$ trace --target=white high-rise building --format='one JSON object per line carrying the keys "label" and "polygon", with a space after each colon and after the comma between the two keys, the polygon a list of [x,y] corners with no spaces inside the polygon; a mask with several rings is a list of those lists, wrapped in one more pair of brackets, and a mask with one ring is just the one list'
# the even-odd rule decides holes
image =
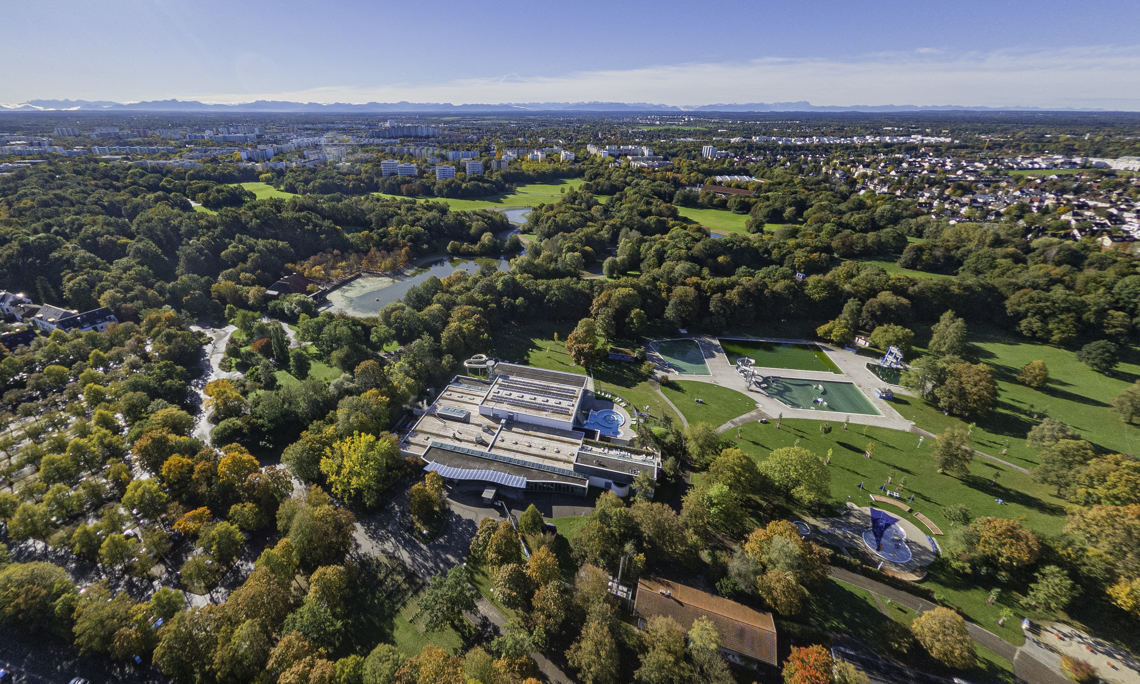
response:
{"label": "white high-rise building", "polygon": [[453,166],[447,165],[438,165],[435,167],[436,179],[439,180],[454,178],[455,176],[455,170]]}
{"label": "white high-rise building", "polygon": [[717,154],[717,149],[713,145],[702,146],[702,158],[715,158]]}
{"label": "white high-rise building", "polygon": [[408,163],[400,163],[397,168],[397,175],[403,177],[414,177],[418,175],[418,168],[416,164]]}
{"label": "white high-rise building", "polygon": [[381,161],[381,171],[383,176],[397,175],[400,164],[398,161],[392,160]]}
{"label": "white high-rise building", "polygon": [[467,175],[481,175],[483,172],[483,165],[481,161],[467,161],[465,165],[465,171]]}

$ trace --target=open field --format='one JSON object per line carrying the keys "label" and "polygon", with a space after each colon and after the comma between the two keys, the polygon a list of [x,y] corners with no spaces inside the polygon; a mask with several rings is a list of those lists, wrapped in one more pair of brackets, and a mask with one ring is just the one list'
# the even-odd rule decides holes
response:
{"label": "open field", "polygon": [[[484,199],[461,199],[426,197],[414,198],[420,202],[434,201],[447,203],[453,211],[468,211],[484,209],[496,209],[512,207],[534,207],[541,204],[557,202],[562,193],[562,189],[570,190],[579,186],[585,181],[581,177],[550,184],[528,184],[520,186],[514,191]],[[396,195],[383,194],[381,196],[398,199],[406,199]]]}
{"label": "open field", "polygon": [[297,196],[296,194],[281,191],[265,183],[259,182],[247,182],[239,184],[245,189],[253,193],[259,199],[277,198],[288,199]]}
{"label": "open field", "polygon": [[731,363],[735,364],[739,358],[746,357],[753,359],[757,367],[817,371],[827,371],[837,374],[841,372],[832,360],[815,344],[802,344],[770,342],[725,338],[717,339]]}
{"label": "open field", "polygon": [[410,599],[393,619],[393,639],[396,645],[405,656],[412,657],[419,655],[426,645],[433,644],[442,648],[453,655],[459,652],[463,645],[462,638],[451,626],[437,632],[427,633],[421,632],[417,620],[413,621],[418,609],[418,603],[419,595]]}
{"label": "open field", "polygon": [[193,209],[198,212],[210,214],[216,214],[216,211],[205,207],[201,205],[193,205]]}
{"label": "open field", "polygon": [[892,275],[908,276],[912,278],[926,278],[937,279],[950,278],[955,277],[951,275],[932,273],[909,269],[902,268],[897,265],[898,256],[880,256],[876,257],[854,259],[861,264],[873,264],[881,267],[888,275]]}
{"label": "open field", "polygon": [[711,231],[716,231],[741,234],[745,235],[749,234],[745,228],[745,224],[750,217],[746,214],[735,214],[728,210],[690,207],[677,207],[680,216],[692,223],[703,225]]}
{"label": "open field", "polygon": [[[671,381],[668,385],[663,387],[662,391],[678,408],[684,414],[690,425],[699,422],[705,422],[717,427],[730,420],[756,409],[756,403],[753,398],[735,390],[709,383],[693,381]],[[697,404],[698,397],[703,402]]]}

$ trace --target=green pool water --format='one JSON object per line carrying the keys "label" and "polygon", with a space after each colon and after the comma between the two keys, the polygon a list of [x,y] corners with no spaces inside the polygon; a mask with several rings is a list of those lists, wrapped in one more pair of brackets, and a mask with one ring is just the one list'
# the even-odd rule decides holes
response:
{"label": "green pool water", "polygon": [[781,368],[797,370],[820,371],[842,374],[832,360],[815,344],[769,342],[723,338],[718,340],[730,362],[735,365],[740,357],[752,358],[757,368]]}
{"label": "green pool water", "polygon": [[[867,397],[853,383],[808,380],[776,377],[765,377],[763,382],[768,386],[761,388],[772,397],[791,408],[813,410],[822,413],[881,415]],[[827,404],[816,401],[820,399]]]}

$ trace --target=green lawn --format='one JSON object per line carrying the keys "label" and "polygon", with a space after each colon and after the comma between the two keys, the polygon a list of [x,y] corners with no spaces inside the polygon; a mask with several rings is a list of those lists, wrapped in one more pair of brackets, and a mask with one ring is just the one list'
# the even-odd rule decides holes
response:
{"label": "green lawn", "polygon": [[[561,191],[576,188],[585,181],[581,178],[574,178],[551,184],[531,184],[521,185],[514,191],[479,200],[426,197],[415,198],[418,202],[437,201],[447,203],[453,211],[466,211],[515,207],[534,207],[540,204],[557,202],[562,195]],[[401,199],[398,195],[381,195],[385,197]]]}
{"label": "green lawn", "polygon": [[299,347],[310,357],[310,366],[309,375],[315,377],[325,380],[330,382],[344,374],[340,370],[327,364],[322,355],[315,345],[310,344]]}
{"label": "green lawn", "polygon": [[721,338],[717,339],[732,365],[741,357],[753,358],[757,367],[818,371],[827,371],[837,374],[842,374],[833,361],[816,344],[799,344]]}
{"label": "green lawn", "polygon": [[[764,461],[773,450],[798,444],[821,457],[831,456],[831,496],[837,502],[852,501],[862,506],[869,504],[869,494],[880,494],[879,487],[892,477],[891,490],[904,485],[900,493],[904,498],[915,497],[912,507],[929,518],[945,532],[952,526],[943,515],[944,507],[957,503],[965,504],[975,516],[993,516],[1010,519],[1024,518],[1024,525],[1036,531],[1057,535],[1064,524],[1064,501],[1052,496],[1052,489],[1034,482],[1028,475],[979,457],[973,460],[969,475],[960,477],[938,473],[930,452],[935,440],[928,438],[919,447],[919,435],[885,428],[854,425],[843,431],[842,418],[828,421],[833,431],[824,435],[819,428],[825,421],[784,419],[778,431],[773,423],[750,422],[741,427],[741,439],[736,439],[736,430],[727,431],[723,436],[729,445],[740,448],[758,462]],[[927,529],[911,515],[891,507],[891,513],[902,515],[922,529]],[[876,445],[872,459],[863,456],[868,444]]]}
{"label": "green lawn", "polygon": [[[755,399],[732,389],[709,383],[694,381],[677,381],[671,380],[668,386],[661,388],[664,393],[685,416],[689,423],[705,422],[717,427],[732,419],[757,409]],[[703,402],[697,404],[698,397]]]}
{"label": "green lawn", "polygon": [[898,256],[877,256],[879,257],[860,258],[854,260],[862,264],[873,264],[881,267],[890,276],[907,276],[913,278],[928,278],[937,279],[950,278],[955,277],[951,275],[932,273],[909,269],[902,268],[897,265]]}
{"label": "green lawn", "polygon": [[257,199],[279,198],[284,199],[288,199],[297,196],[296,194],[281,191],[263,182],[247,182],[239,184],[245,189],[253,193]]}
{"label": "green lawn", "polygon": [[554,518],[548,519],[547,522],[554,524],[558,531],[558,534],[571,541],[577,537],[588,522],[589,518],[585,516],[567,516],[569,517]]}
{"label": "green lawn", "polygon": [[684,207],[677,207],[680,216],[692,223],[703,225],[711,231],[715,231],[748,235],[745,225],[749,218],[748,214],[735,214],[728,210],[704,208]]}
{"label": "green lawn", "polygon": [[213,215],[217,213],[216,211],[205,207],[201,205],[194,205],[193,207],[194,211],[205,213]]}
{"label": "green lawn", "polygon": [[[1009,453],[1029,463],[1037,463],[1036,451],[1025,446],[1024,436],[1037,421],[1032,420],[1032,414],[1042,412],[1076,428],[1084,438],[1106,450],[1140,455],[1140,427],[1123,423],[1107,403],[1140,377],[1140,352],[1134,347],[1126,348],[1122,363],[1108,377],[1076,361],[1075,352],[1032,342],[994,328],[972,326],[969,339],[980,349],[980,358],[994,368],[1000,392],[1000,408],[979,425],[986,431],[1011,440]],[[1049,369],[1050,382],[1041,389],[1028,388],[1015,380],[1020,367],[1033,360],[1043,360]]]}
{"label": "green lawn", "polygon": [[455,655],[462,649],[463,643],[462,639],[456,631],[449,627],[434,633],[422,633],[418,624],[420,620],[412,621],[418,609],[418,595],[407,602],[393,619],[393,639],[396,646],[408,657],[414,657],[420,654],[425,646],[429,644],[434,644],[444,649],[450,654]]}

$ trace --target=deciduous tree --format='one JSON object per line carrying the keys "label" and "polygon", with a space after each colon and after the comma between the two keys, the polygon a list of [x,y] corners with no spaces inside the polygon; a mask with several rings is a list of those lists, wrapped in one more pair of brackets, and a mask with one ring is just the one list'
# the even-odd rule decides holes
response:
{"label": "deciduous tree", "polygon": [[911,630],[917,640],[931,656],[950,667],[961,670],[971,669],[977,662],[973,642],[968,633],[963,618],[952,610],[942,607],[937,607],[918,616],[911,624]]}

